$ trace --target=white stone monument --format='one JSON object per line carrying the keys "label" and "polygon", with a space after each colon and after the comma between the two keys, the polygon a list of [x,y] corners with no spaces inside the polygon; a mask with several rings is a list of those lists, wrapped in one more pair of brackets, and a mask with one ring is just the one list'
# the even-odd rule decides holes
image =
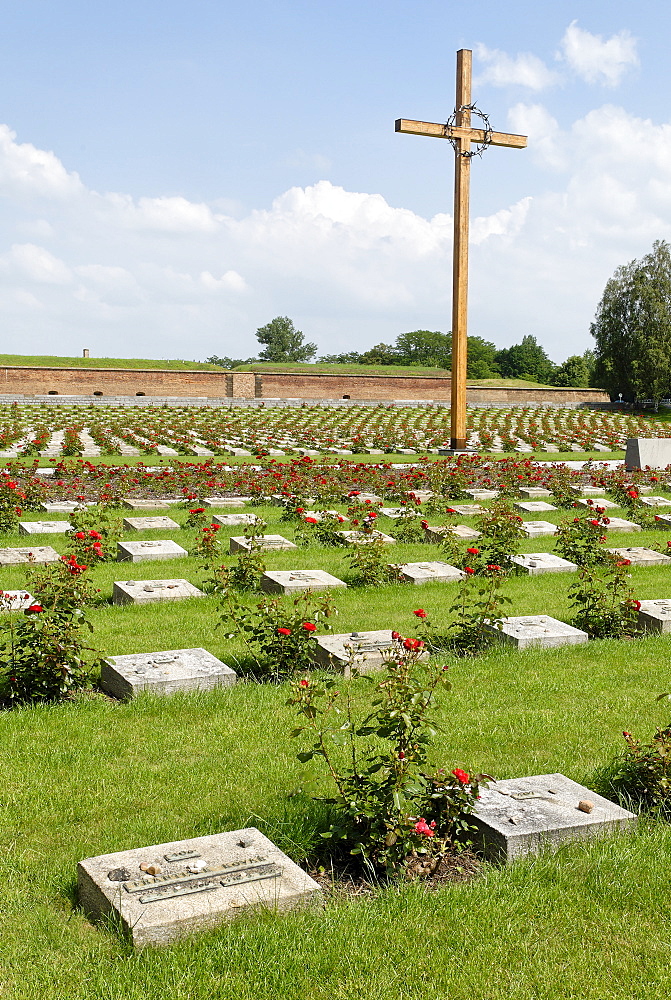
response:
{"label": "white stone monument", "polygon": [[121,699],[129,699],[144,691],[154,694],[167,695],[178,691],[209,690],[218,686],[230,686],[236,682],[237,676],[233,670],[204,648],[193,648],[147,653],[141,653],[108,657],[102,661],[101,674],[101,685],[104,690]]}

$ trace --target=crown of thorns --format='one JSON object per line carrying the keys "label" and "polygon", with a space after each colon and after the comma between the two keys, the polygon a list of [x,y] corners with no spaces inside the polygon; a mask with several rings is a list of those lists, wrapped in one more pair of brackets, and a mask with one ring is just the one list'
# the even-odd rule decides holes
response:
{"label": "crown of thorns", "polygon": [[[455,109],[445,125],[445,134],[457,154],[466,158],[471,158],[475,156],[482,156],[486,148],[491,144],[493,132],[488,116],[483,112],[474,104],[468,104]],[[457,124],[457,116],[466,111],[476,116],[482,123],[482,127],[484,134],[483,139],[475,144],[476,148],[466,151],[459,150],[459,140],[451,135],[451,131]]]}

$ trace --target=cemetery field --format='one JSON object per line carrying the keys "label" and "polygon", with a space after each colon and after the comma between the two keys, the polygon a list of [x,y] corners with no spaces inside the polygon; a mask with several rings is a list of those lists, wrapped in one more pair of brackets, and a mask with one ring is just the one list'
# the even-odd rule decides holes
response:
{"label": "cemetery field", "polygon": [[[119,702],[93,687],[64,704],[11,709],[0,713],[4,765],[0,773],[0,1000],[129,1000],[199,998],[358,1000],[363,993],[387,1000],[417,1000],[427,997],[487,1000],[656,998],[669,991],[671,828],[642,817],[637,832],[566,845],[556,852],[503,867],[483,862],[475,879],[431,889],[418,884],[376,886],[356,897],[335,888],[320,906],[294,912],[246,914],[217,930],[161,949],[132,950],[112,926],[92,927],[77,905],[75,871],[80,858],[255,825],[295,861],[310,868],[325,812],[311,797],[332,791],[317,763],[299,764],[288,683],[259,683],[247,647],[219,626],[220,601],[214,596],[142,606],[109,604],[114,581],[184,578],[199,588],[204,574],[197,556],[138,563],[101,563],[89,571],[101,595],[88,614],[95,628],[90,640],[102,656],[203,646],[240,673],[235,687]],[[453,690],[440,697],[435,765],[486,772],[499,778],[560,772],[594,789],[598,771],[622,748],[622,729],[648,739],[656,726],[668,723],[669,707],[655,696],[671,688],[669,634],[605,640],[555,649],[498,649],[465,660],[445,655]],[[342,495],[355,475],[359,489],[375,487],[391,507],[406,489],[444,484],[446,468],[459,476],[457,463],[423,467],[421,483],[411,468],[390,479],[388,470],[286,466],[277,480],[272,469],[206,469],[196,464],[142,475],[113,473],[92,463],[88,474],[71,458],[55,477],[27,476],[18,479],[31,501],[20,522],[67,518],[69,514],[40,511],[38,503],[81,494],[95,500],[109,478],[112,492],[171,497],[206,495],[258,488],[308,496],[311,488],[330,491],[315,508],[335,508],[345,517],[353,500]],[[335,633],[389,628],[414,637],[421,623],[412,612],[422,607],[436,623],[448,621],[459,583],[355,585],[348,549],[312,543],[293,550],[264,553],[268,570],[323,569],[350,585],[333,591]],[[543,614],[571,621],[568,592],[574,573],[508,577],[503,585],[509,615]],[[172,540],[190,552],[197,530],[185,527],[189,503],[154,511],[115,510],[117,516],[167,515],[180,526],[124,533],[123,541]],[[482,463],[465,477],[463,487],[522,478],[527,486],[549,485],[554,472],[523,464]],[[671,597],[671,567],[631,565],[631,582],[637,600]],[[267,532],[300,539],[301,519],[283,520],[281,506],[260,500],[243,508],[267,521]],[[437,545],[417,541],[387,546],[390,563],[449,560]],[[669,534],[656,527],[609,535],[607,545],[665,548]],[[59,554],[72,550],[66,534],[19,535],[13,531],[0,535],[0,548],[50,544]],[[25,566],[3,565],[0,578],[4,590],[26,588]],[[572,508],[522,514],[556,525],[583,511]],[[522,553],[553,552],[552,534],[520,541]],[[671,498],[667,473],[638,476],[662,497]],[[571,481],[612,486],[618,475],[598,471]],[[224,564],[233,564],[226,541],[244,528],[230,525],[219,529]],[[342,680],[363,713],[367,682]],[[393,537],[399,520],[380,514],[375,527]],[[477,527],[477,517],[459,513],[442,521]],[[442,519],[426,508],[431,525]],[[466,495],[449,503],[474,502]]]}

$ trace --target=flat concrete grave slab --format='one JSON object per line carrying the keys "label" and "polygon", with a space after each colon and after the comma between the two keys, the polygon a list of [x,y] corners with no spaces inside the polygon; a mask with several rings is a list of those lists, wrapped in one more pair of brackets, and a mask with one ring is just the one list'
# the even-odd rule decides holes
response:
{"label": "flat concrete grave slab", "polygon": [[343,540],[347,545],[364,544],[369,543],[376,539],[380,539],[386,544],[392,544],[396,542],[394,538],[378,530],[366,533],[359,531],[350,530],[346,531],[340,531],[336,532]]}
{"label": "flat concrete grave slab", "polygon": [[19,590],[0,590],[0,613],[4,613],[23,610],[35,603],[35,599],[24,589]]}
{"label": "flat concrete grave slab", "polygon": [[19,534],[23,535],[46,534],[64,534],[72,529],[72,525],[66,521],[32,521],[30,522],[18,522]]}
{"label": "flat concrete grave slab", "polygon": [[589,637],[587,633],[568,624],[546,615],[531,615],[503,618],[500,630],[493,625],[485,625],[486,630],[505,644],[514,646],[519,649],[534,647],[551,648],[562,646],[586,643]]}
{"label": "flat concrete grave slab", "polygon": [[434,581],[441,582],[451,582],[465,578],[465,572],[445,562],[439,561],[430,561],[428,562],[408,563],[399,566],[399,571],[404,580],[415,585],[419,585]]}
{"label": "flat concrete grave slab", "polygon": [[537,521],[531,521],[523,522],[520,526],[527,536],[531,538],[545,536],[554,535],[557,529],[557,525],[545,521],[539,520]]}
{"label": "flat concrete grave slab", "polygon": [[205,597],[204,593],[184,579],[171,579],[167,580],[142,580],[114,581],[112,600],[115,605],[130,604],[145,604],[171,600],[182,600],[194,597]]}
{"label": "flat concrete grave slab", "polygon": [[242,506],[250,501],[250,497],[237,496],[223,497],[219,497],[211,496],[198,501],[194,506],[202,506],[208,508],[235,507]]}
{"label": "flat concrete grave slab", "polygon": [[347,586],[345,582],[322,570],[304,570],[280,571],[266,571],[261,578],[261,590],[266,593],[274,593],[291,594],[307,590],[316,591],[329,590],[338,587],[343,588]]}
{"label": "flat concrete grave slab", "polygon": [[172,540],[152,540],[150,541],[126,541],[117,543],[117,561],[141,562],[145,561],[187,557],[188,551]]}
{"label": "flat concrete grave slab", "polygon": [[237,673],[203,648],[192,648],[148,653],[142,653],[108,657],[102,661],[101,674],[101,687],[118,698],[129,699],[144,691],[164,695],[178,691],[209,690],[218,686],[230,686],[237,681]]}
{"label": "flat concrete grave slab", "polygon": [[[278,550],[295,549],[298,547],[292,542],[280,535],[270,534],[258,536],[256,540],[256,545],[264,550]],[[251,540],[243,536],[232,536],[229,540],[229,550],[231,554],[240,551],[250,550],[251,546]]]}
{"label": "flat concrete grave slab", "polygon": [[659,599],[655,600],[644,600],[640,602],[640,607],[638,611],[638,620],[639,624],[649,631],[662,632],[667,632],[671,631],[671,599]]}
{"label": "flat concrete grave slab", "polygon": [[153,517],[129,517],[123,519],[123,526],[124,530],[132,530],[137,531],[163,529],[166,530],[176,530],[180,529],[180,525],[169,517],[165,516],[157,516]]}
{"label": "flat concrete grave slab", "polygon": [[456,525],[452,526],[428,526],[425,530],[425,540],[430,543],[439,543],[444,535],[447,533],[453,534],[457,537],[468,540],[480,537],[480,532],[466,525]]}
{"label": "flat concrete grave slab", "polygon": [[551,553],[541,552],[522,554],[510,557],[510,561],[516,566],[518,573],[529,575],[538,575],[549,573],[569,572],[577,570],[577,565],[572,562]]}
{"label": "flat concrete grave slab", "polygon": [[[343,670],[345,678],[350,676],[352,666],[363,674],[381,670],[390,650],[397,648],[397,644],[392,638],[392,630],[375,630],[369,631],[327,635],[318,637],[315,653],[315,659],[320,667]],[[354,663],[350,661],[354,656]]]}
{"label": "flat concrete grave slab", "polygon": [[463,516],[476,516],[481,514],[484,512],[485,508],[478,504],[450,504],[447,509],[462,515]]}
{"label": "flat concrete grave slab", "polygon": [[342,523],[348,522],[349,518],[343,515],[335,509],[323,510],[319,511],[315,510],[305,510],[303,513],[303,518],[311,517],[320,522],[326,515],[336,516],[340,521]]}
{"label": "flat concrete grave slab", "polygon": [[626,440],[625,465],[626,470],[651,468],[656,469],[666,469],[671,463],[671,438],[655,438],[649,439],[635,438]]}
{"label": "flat concrete grave slab", "polygon": [[671,507],[671,500],[661,496],[650,495],[650,496],[641,497],[640,500],[643,505],[651,507]]}
{"label": "flat concrete grave slab", "polygon": [[[96,922],[111,914],[118,918],[135,946],[163,945],[217,926],[250,909],[287,910],[321,899],[319,885],[255,828],[238,830],[88,858],[79,862],[77,874],[79,903],[89,918]],[[140,868],[141,864],[158,866],[162,871],[154,877]]]}
{"label": "flat concrete grave slab", "polygon": [[498,497],[500,494],[500,490],[482,489],[467,489],[463,491],[466,495],[471,497],[475,501],[484,501]]}
{"label": "flat concrete grave slab", "polygon": [[617,509],[620,505],[606,498],[600,497],[589,497],[587,498],[581,498],[577,499],[576,503],[582,506],[588,507],[593,509],[597,507],[602,507],[607,510],[610,509]]}
{"label": "flat concrete grave slab", "polygon": [[60,557],[59,553],[51,546],[34,546],[28,547],[5,548],[0,549],[0,565],[10,565],[31,563],[40,564],[45,564],[59,561]]}
{"label": "flat concrete grave slab", "polygon": [[625,519],[610,517],[609,520],[609,524],[604,525],[605,530],[617,532],[639,532],[642,530],[640,525]]}
{"label": "flat concrete grave slab", "polygon": [[633,566],[651,566],[656,565],[671,564],[671,557],[651,549],[644,547],[625,547],[621,548],[609,548],[608,551],[622,559],[629,560]]}
{"label": "flat concrete grave slab", "polygon": [[249,513],[237,513],[239,514],[212,515],[212,522],[221,526],[225,527],[254,524],[258,521],[257,515]]}
{"label": "flat concrete grave slab", "polygon": [[412,506],[394,508],[382,507],[379,508],[379,513],[390,518],[395,519],[406,517],[413,517],[421,515],[421,510],[414,505]]}
{"label": "flat concrete grave slab", "polygon": [[551,491],[544,488],[536,487],[529,487],[527,488],[520,488],[520,493],[530,500],[539,499],[546,497],[551,497],[552,495]]}
{"label": "flat concrete grave slab", "polygon": [[587,497],[598,497],[604,490],[600,487],[579,485],[571,488],[577,493]]}
{"label": "flat concrete grave slab", "polygon": [[45,502],[40,505],[40,509],[49,513],[71,513],[84,507],[94,506],[93,502],[65,501],[60,501],[56,502]]}
{"label": "flat concrete grave slab", "polygon": [[382,502],[382,498],[374,493],[362,491],[364,492],[359,492],[354,495],[346,494],[343,498],[345,502],[359,501],[360,502],[369,502],[372,504],[378,504]]}
{"label": "flat concrete grave slab", "polygon": [[541,500],[537,500],[535,501],[523,501],[514,503],[515,508],[523,512],[531,513],[538,512],[538,513],[545,512],[555,511],[558,509],[553,505]]}
{"label": "flat concrete grave slab", "polygon": [[126,499],[122,502],[125,508],[139,511],[157,509],[169,509],[170,504],[167,500],[161,499],[144,499],[138,500],[130,499]]}
{"label": "flat concrete grave slab", "polygon": [[509,862],[526,855],[537,854],[548,848],[556,848],[569,841],[589,839],[619,830],[624,831],[634,827],[638,818],[634,814],[561,774],[555,773],[497,781],[480,788],[480,797],[469,819],[478,829],[477,840],[490,860]]}

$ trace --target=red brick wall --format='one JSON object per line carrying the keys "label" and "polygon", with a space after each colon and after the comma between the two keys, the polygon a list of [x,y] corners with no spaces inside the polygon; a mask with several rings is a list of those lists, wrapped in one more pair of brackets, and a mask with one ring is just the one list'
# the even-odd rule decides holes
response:
{"label": "red brick wall", "polygon": [[227,395],[227,373],[223,370],[219,372],[202,371],[140,370],[75,368],[50,368],[6,367],[0,369],[0,393],[44,394],[53,391],[59,394],[90,394],[101,392],[105,395],[126,395],[131,396],[142,393],[148,396],[204,396],[215,397]]}
{"label": "red brick wall", "polygon": [[450,377],[424,377],[344,374],[262,373],[263,398],[274,398],[338,399],[348,396],[354,400],[376,400],[419,399],[449,401],[451,381]]}

